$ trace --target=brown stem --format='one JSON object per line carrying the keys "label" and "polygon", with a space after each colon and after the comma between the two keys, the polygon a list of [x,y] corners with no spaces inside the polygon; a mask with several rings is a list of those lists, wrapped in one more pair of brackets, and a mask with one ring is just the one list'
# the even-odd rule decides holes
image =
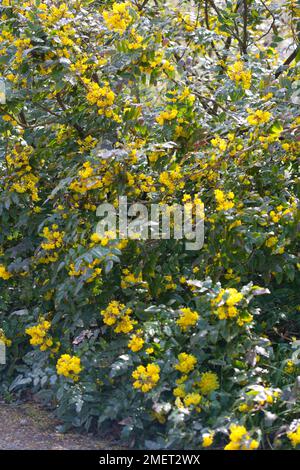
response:
{"label": "brown stem", "polygon": [[275,78],[278,78],[283,72],[285,67],[287,67],[296,57],[300,49],[300,47],[299,45],[285,61],[277,70],[275,73]]}
{"label": "brown stem", "polygon": [[247,0],[243,0],[243,31],[242,50],[243,54],[245,55],[247,54],[248,36],[248,4]]}

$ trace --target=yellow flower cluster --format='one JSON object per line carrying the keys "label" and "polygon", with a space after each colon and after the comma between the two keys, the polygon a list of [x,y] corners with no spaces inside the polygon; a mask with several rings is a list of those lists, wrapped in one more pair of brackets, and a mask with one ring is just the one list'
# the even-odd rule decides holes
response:
{"label": "yellow flower cluster", "polygon": [[173,389],[173,395],[178,398],[184,398],[186,394],[185,386],[184,383],[181,383],[187,379],[187,376],[183,376],[183,380],[182,378],[176,381],[176,382],[178,386]]}
{"label": "yellow flower cluster", "polygon": [[159,181],[163,186],[161,189],[162,192],[169,191],[167,192],[172,193],[174,192],[178,189],[183,189],[185,185],[181,171],[180,165],[176,165],[176,166],[173,170],[167,171],[162,172],[159,177]]}
{"label": "yellow flower cluster", "polygon": [[124,289],[131,287],[135,285],[139,285],[144,287],[147,288],[148,286],[147,282],[143,280],[142,272],[141,272],[137,274],[132,273],[127,269],[123,269],[122,271],[121,288]]}
{"label": "yellow flower cluster", "polygon": [[48,251],[49,250],[53,250],[62,246],[63,242],[64,232],[60,232],[56,229],[59,227],[55,224],[53,224],[51,228],[53,229],[51,230],[50,231],[49,227],[44,227],[42,234],[43,236],[47,241],[42,243],[41,246],[44,250]]}
{"label": "yellow flower cluster", "polygon": [[111,10],[104,10],[102,14],[105,23],[108,29],[112,31],[117,32],[120,34],[124,34],[124,33],[130,24],[132,20],[132,18],[129,12],[129,9],[133,9],[133,5],[129,2],[125,2],[121,3],[114,3]]}
{"label": "yellow flower cluster", "polygon": [[140,173],[137,178],[134,174],[127,172],[126,174],[128,186],[132,188],[132,191],[129,192],[128,195],[133,195],[138,196],[143,192],[149,193],[155,191],[154,180],[152,176],[146,175],[144,173]]}
{"label": "yellow flower cluster", "polygon": [[230,191],[227,194],[222,191],[218,189],[217,188],[214,192],[217,205],[216,209],[218,210],[216,211],[225,211],[230,209],[234,207],[234,203],[233,201],[234,197],[234,193]]}
{"label": "yellow flower cluster", "polygon": [[238,61],[228,67],[227,72],[228,77],[237,84],[241,84],[241,86],[245,89],[249,89],[251,85],[251,80],[252,76],[251,71],[247,70],[245,70],[243,61]]}
{"label": "yellow flower cluster", "polygon": [[140,49],[140,48],[144,49],[146,48],[146,44],[143,44],[144,38],[136,32],[136,28],[131,28],[130,35],[130,40],[126,43],[129,50],[133,50]]}
{"label": "yellow flower cluster", "polygon": [[91,235],[90,239],[92,243],[91,246],[94,244],[100,243],[102,247],[103,246],[107,246],[110,240],[113,240],[117,238],[116,233],[115,231],[106,231],[105,233],[105,237],[102,237],[97,233],[96,232]]}
{"label": "yellow flower cluster", "polygon": [[132,376],[135,380],[133,384],[133,388],[140,389],[144,393],[148,392],[156,386],[160,378],[160,367],[155,364],[149,363],[146,367],[142,366],[138,366],[136,370],[132,374]]}
{"label": "yellow flower cluster", "polygon": [[[211,304],[214,309],[213,313],[217,315],[220,320],[234,318],[238,316],[239,312],[236,306],[243,298],[243,293],[239,292],[234,288],[229,288],[227,289],[221,289],[217,297],[211,300]],[[243,314],[243,316],[239,318],[237,322],[241,327],[245,323],[252,321],[252,315],[248,314]]]}
{"label": "yellow flower cluster", "polygon": [[12,274],[8,272],[5,266],[1,264],[0,265],[0,278],[4,280],[7,280],[11,278],[12,276]]}
{"label": "yellow flower cluster", "polygon": [[31,345],[36,346],[40,346],[40,351],[44,351],[53,346],[53,340],[51,336],[48,336],[48,332],[51,327],[51,323],[47,320],[43,321],[37,325],[30,327],[25,330],[25,333],[30,336],[31,336],[30,343]]}
{"label": "yellow flower cluster", "polygon": [[291,442],[293,446],[294,447],[295,447],[300,444],[300,425],[298,425],[296,429],[287,433],[287,436]]}
{"label": "yellow flower cluster", "polygon": [[293,207],[288,208],[284,210],[283,206],[282,205],[278,205],[277,207],[270,211],[269,216],[273,223],[278,223],[284,216],[291,215],[293,212]]}
{"label": "yellow flower cluster", "polygon": [[213,443],[214,437],[214,433],[212,432],[208,433],[203,434],[202,439],[202,446],[206,448],[206,447],[210,447]]}
{"label": "yellow flower cluster", "polygon": [[98,115],[104,115],[109,118],[115,117],[112,109],[115,99],[115,93],[111,89],[108,83],[105,83],[103,87],[101,87],[95,82],[86,79],[85,82],[87,83],[88,91],[86,98],[89,103],[93,105],[96,104],[98,108]]}
{"label": "yellow flower cluster", "polygon": [[175,368],[184,374],[176,381],[177,387],[174,387],[173,394],[176,398],[175,403],[178,408],[194,406],[196,411],[200,413],[201,409],[198,405],[202,400],[202,395],[207,395],[219,388],[218,376],[212,372],[208,372],[201,374],[200,379],[193,382],[193,387],[199,387],[201,394],[198,392],[187,393],[185,383],[189,379],[187,374],[193,370],[197,362],[196,357],[183,353],[178,356],[179,361]]}
{"label": "yellow flower cluster", "polygon": [[183,352],[178,355],[178,362],[175,366],[175,369],[179,371],[184,374],[186,374],[192,371],[197,363],[197,361],[196,357],[190,354]]}
{"label": "yellow flower cluster", "polygon": [[13,44],[16,47],[15,60],[14,68],[23,61],[23,54],[24,50],[29,49],[31,46],[31,40],[28,38],[18,38],[20,39],[16,39]]}
{"label": "yellow flower cluster", "polygon": [[211,140],[212,145],[220,150],[224,152],[227,148],[227,144],[226,140],[218,136],[215,137],[215,138]]}
{"label": "yellow flower cluster", "polygon": [[180,102],[187,102],[185,103],[191,106],[195,101],[195,95],[191,93],[190,89],[188,87],[184,87],[182,91],[176,89],[174,90],[168,90],[167,94],[172,96],[167,96],[166,100],[173,103]]}
{"label": "yellow flower cluster", "polygon": [[83,179],[87,179],[91,176],[93,175],[94,171],[92,167],[91,166],[90,162],[84,162],[82,166],[82,169],[78,171],[79,176]]}
{"label": "yellow flower cluster", "polygon": [[97,143],[97,140],[90,135],[83,139],[78,139],[77,142],[79,146],[79,149],[80,153],[84,153],[87,152],[95,147]]}
{"label": "yellow flower cluster", "polygon": [[203,395],[207,395],[216,390],[219,388],[219,383],[218,378],[216,374],[212,372],[206,372],[201,375],[200,380],[195,384],[199,386],[200,390]]}
{"label": "yellow flower cluster", "polygon": [[293,360],[287,360],[286,364],[284,368],[284,372],[288,374],[292,374],[296,371],[297,367],[295,363],[294,364]]}
{"label": "yellow flower cluster", "polygon": [[71,379],[75,381],[78,381],[79,377],[78,376],[82,370],[80,358],[75,356],[72,356],[68,354],[63,354],[58,360],[56,366],[57,373]]}
{"label": "yellow flower cluster", "polygon": [[225,446],[224,450],[254,450],[258,448],[259,444],[257,440],[251,438],[245,427],[243,426],[232,424],[230,427],[230,436],[229,434],[230,442]]}
{"label": "yellow flower cluster", "polygon": [[[186,394],[183,400],[184,405],[187,407],[191,406],[195,406],[197,407],[200,403],[202,399],[202,396],[198,393],[193,392],[191,393]],[[200,411],[200,410],[201,409],[197,410]]]}
{"label": "yellow flower cluster", "polygon": [[166,280],[167,282],[164,286],[166,290],[176,290],[177,286],[175,282],[173,281],[173,277],[170,275],[165,275],[164,278],[165,282]]}
{"label": "yellow flower cluster", "polygon": [[89,191],[103,187],[104,179],[98,178],[97,175],[94,175],[94,170],[92,167],[90,162],[84,162],[81,168],[78,173],[79,179],[75,179],[75,180],[71,182],[69,188],[73,191],[77,193],[84,194]]}
{"label": "yellow flower cluster", "polygon": [[33,153],[33,148],[29,146],[22,147],[17,144],[9,155],[8,153],[6,160],[10,168],[10,169],[14,170],[11,187],[10,188],[11,191],[15,191],[21,194],[27,193],[28,192],[31,198],[35,202],[39,200],[38,193],[37,185],[39,178],[32,173],[32,168],[30,164],[30,158]]}
{"label": "yellow flower cluster", "polygon": [[19,180],[11,185],[11,191],[15,190],[17,192],[21,194],[28,192],[29,193],[32,200],[33,201],[37,201],[39,200],[37,187],[38,180],[40,179],[31,173],[26,173],[28,174],[24,174],[20,175]]}
{"label": "yellow flower cluster", "polygon": [[164,72],[173,72],[175,68],[174,67],[170,62],[169,60],[165,58],[165,51],[163,50],[157,50],[153,59],[149,60],[145,53],[142,57],[142,61],[146,64],[140,66],[140,70],[145,73],[151,73],[153,69],[154,70]]}
{"label": "yellow flower cluster", "polygon": [[68,8],[66,3],[62,3],[57,7],[54,5],[50,5],[50,6],[45,3],[40,3],[38,8],[42,11],[40,12],[38,16],[43,21],[43,25],[47,26],[48,27],[56,23],[63,18],[68,19],[73,18],[74,16],[70,11],[69,13]]}
{"label": "yellow flower cluster", "polygon": [[132,350],[130,351],[137,352],[142,349],[145,341],[144,340],[142,337],[136,334],[134,334],[130,340],[128,344],[128,348]]}
{"label": "yellow flower cluster", "polygon": [[15,121],[15,119],[10,115],[6,115],[8,114],[2,116],[3,121],[8,122],[9,122],[13,125],[15,125],[13,126],[17,125],[17,121]]}
{"label": "yellow flower cluster", "polygon": [[[241,279],[240,276],[236,276],[232,268],[228,268],[226,272],[226,274],[224,274],[225,279],[232,279],[236,281],[237,283],[240,282]],[[241,221],[238,220],[236,221],[230,225],[230,230],[233,230],[231,229],[241,225]]]}
{"label": "yellow flower cluster", "polygon": [[114,300],[110,302],[106,309],[100,312],[103,318],[104,323],[110,326],[115,326],[114,332],[119,333],[128,333],[133,330],[134,321],[130,317],[132,311],[130,308],[126,308],[124,304]]}
{"label": "yellow flower cluster", "polygon": [[89,283],[93,282],[96,278],[100,276],[102,272],[102,268],[101,268],[97,266],[101,263],[101,259],[96,259],[91,263],[90,263],[86,266],[81,267],[77,270],[76,271],[74,263],[71,263],[69,267],[70,267],[68,274],[71,276],[77,277],[83,275],[87,273],[88,269],[92,270],[92,272],[90,276],[86,279],[86,282]]}
{"label": "yellow flower cluster", "polygon": [[176,118],[178,114],[178,110],[176,109],[171,109],[173,110],[165,111],[161,112],[156,118],[156,122],[160,125],[163,126],[165,123],[165,121],[170,121],[176,119]]}
{"label": "yellow flower cluster", "polygon": [[44,256],[39,258],[38,261],[41,264],[46,264],[46,265],[51,263],[55,263],[58,259],[59,257],[57,252],[52,252],[54,253],[47,253],[46,256]]}
{"label": "yellow flower cluster", "polygon": [[[33,152],[33,148],[29,146],[23,147],[25,148],[20,148],[20,146],[15,146],[12,150],[7,156],[6,160],[10,167],[16,170],[20,170],[22,168],[29,171],[31,170],[30,163],[30,158]],[[5,118],[6,121],[9,118]]]}
{"label": "yellow flower cluster", "polygon": [[0,330],[0,343],[4,343],[5,346],[10,347],[12,343],[12,341],[5,336],[7,335],[5,335],[3,330],[1,328]]}
{"label": "yellow flower cluster", "polygon": [[8,41],[12,43],[14,41],[14,37],[10,32],[3,29],[0,36],[0,43]]}
{"label": "yellow flower cluster", "polygon": [[265,241],[265,245],[269,248],[270,248],[274,247],[277,244],[278,240],[279,239],[275,236],[271,236]]}
{"label": "yellow flower cluster", "polygon": [[271,112],[260,110],[253,111],[252,109],[246,109],[249,114],[248,118],[247,116],[247,121],[248,121],[250,125],[258,126],[266,123],[269,122],[272,116]]}
{"label": "yellow flower cluster", "polygon": [[202,400],[202,396],[199,393],[195,392],[186,393],[185,386],[183,382],[187,379],[187,376],[184,376],[175,382],[179,385],[173,390],[174,397],[175,396],[176,397],[175,404],[178,408],[190,407],[194,407],[196,412],[201,412],[201,407],[200,409],[199,405]]}
{"label": "yellow flower cluster", "polygon": [[188,328],[195,325],[197,323],[199,316],[197,312],[193,311],[189,308],[181,308],[180,311],[180,316],[177,320],[176,322],[180,327],[182,331],[187,331]]}

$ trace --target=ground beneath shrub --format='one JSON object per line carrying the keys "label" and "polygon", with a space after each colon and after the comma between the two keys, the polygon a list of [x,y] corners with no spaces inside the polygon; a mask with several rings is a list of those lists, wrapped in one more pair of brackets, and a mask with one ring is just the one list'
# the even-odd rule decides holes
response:
{"label": "ground beneath shrub", "polygon": [[100,438],[75,432],[69,432],[65,434],[59,433],[56,429],[59,422],[46,411],[36,404],[22,404],[18,405],[4,404],[0,404],[0,450],[20,450],[24,449],[39,450],[102,450],[118,449],[117,442],[101,440]]}

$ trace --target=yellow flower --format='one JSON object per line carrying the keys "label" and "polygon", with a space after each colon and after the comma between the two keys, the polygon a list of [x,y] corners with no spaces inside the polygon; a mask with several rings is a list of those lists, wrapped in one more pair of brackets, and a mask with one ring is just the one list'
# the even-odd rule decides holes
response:
{"label": "yellow flower", "polygon": [[284,372],[290,374],[294,373],[296,369],[296,365],[295,364],[292,360],[288,360],[284,368]]}
{"label": "yellow flower", "polygon": [[258,126],[264,124],[270,121],[272,115],[271,113],[267,111],[257,110],[254,112],[250,109],[248,109],[249,117],[248,115],[247,120],[251,125]]}
{"label": "yellow flower", "polygon": [[203,434],[202,439],[202,446],[205,447],[210,447],[213,443],[214,437],[214,433],[212,432],[210,433]]}
{"label": "yellow flower", "polygon": [[272,236],[270,237],[265,241],[265,245],[269,248],[271,248],[278,242],[278,238],[276,236]]}
{"label": "yellow flower", "polygon": [[[176,191],[176,189],[183,189],[184,185],[183,177],[180,166],[176,164],[176,166],[173,170],[169,171],[164,171],[160,174],[159,178],[159,182],[163,185],[162,191],[165,191],[167,189],[169,193],[172,193]],[[172,210],[170,207],[170,211]]]}
{"label": "yellow flower", "polygon": [[143,277],[141,272],[137,274],[131,273],[128,269],[124,269],[122,272],[123,276],[122,275],[121,285],[121,289],[125,289],[132,286],[137,284],[142,285],[147,288],[147,282],[143,281]]}
{"label": "yellow flower", "polygon": [[[218,306],[213,310],[213,314],[216,314],[219,318],[221,320],[229,318],[234,318],[239,316],[239,312],[236,306],[243,298],[243,293],[239,292],[234,288],[230,288],[226,289],[221,289],[217,297],[211,300],[212,307]],[[243,322],[249,322],[252,320],[252,316],[246,312],[242,316],[237,319],[238,323],[242,326]]]}
{"label": "yellow flower", "polygon": [[192,405],[196,406],[200,403],[202,398],[200,394],[196,393],[190,393],[185,396],[183,401],[185,406],[187,407]]}
{"label": "yellow flower", "polygon": [[215,138],[211,140],[212,145],[215,147],[220,148],[218,149],[224,152],[225,151],[227,147],[227,143],[225,139],[221,138],[218,136],[215,137]]}
{"label": "yellow flower", "polygon": [[104,115],[109,118],[113,118],[114,116],[113,112],[111,108],[114,103],[115,99],[115,93],[111,89],[107,83],[102,87],[99,86],[98,83],[85,79],[86,84],[88,89],[88,92],[86,96],[88,102],[93,105],[97,105],[98,109],[98,115]]}
{"label": "yellow flower", "polygon": [[196,357],[190,354],[183,352],[178,355],[178,362],[175,366],[175,369],[179,371],[184,374],[186,374],[192,371],[197,363],[197,361]]}
{"label": "yellow flower", "polygon": [[122,3],[114,3],[111,10],[104,10],[102,14],[104,19],[105,23],[109,30],[116,32],[120,34],[124,34],[124,33],[131,22],[132,18],[129,12],[129,8],[133,9],[133,5],[129,2],[124,2]]}
{"label": "yellow flower", "polygon": [[234,197],[234,193],[232,192],[227,193],[227,194],[222,191],[218,189],[217,188],[214,192],[217,205],[216,209],[219,211],[223,210],[225,211],[230,209],[234,207],[234,203],[232,200]]}
{"label": "yellow flower", "polygon": [[101,236],[97,233],[93,233],[90,238],[91,241],[95,243],[97,243],[101,241]]}
{"label": "yellow flower", "polygon": [[139,49],[142,48],[144,49],[146,47],[143,43],[144,39],[141,35],[137,34],[136,29],[134,28],[132,28],[130,32],[130,41],[127,42],[128,49],[133,50]]}
{"label": "yellow flower", "polygon": [[4,265],[0,264],[0,278],[4,279],[2,280],[7,280],[11,278],[12,276],[12,274],[7,271]]}
{"label": "yellow flower", "polygon": [[3,330],[1,328],[0,331],[0,342],[4,343],[5,346],[10,347],[12,345],[12,341],[6,337],[6,336]]}
{"label": "yellow flower", "polygon": [[164,125],[165,121],[169,121],[173,120],[177,117],[178,111],[177,109],[173,109],[169,111],[164,111],[159,114],[156,118],[156,122],[160,125]]}
{"label": "yellow flower", "polygon": [[258,448],[259,444],[256,440],[252,439],[244,426],[232,424],[230,427],[230,436],[229,434],[230,442],[225,446],[224,450],[254,450]]}
{"label": "yellow flower", "polygon": [[173,391],[173,395],[176,397],[184,398],[186,394],[185,390],[185,386],[182,384],[177,387],[175,387]]}
{"label": "yellow flower", "polygon": [[134,321],[130,317],[132,311],[130,308],[126,308],[125,305],[117,301],[111,301],[105,310],[102,310],[101,313],[104,323],[110,326],[115,325],[114,332],[119,333],[129,333],[133,329]]}
{"label": "yellow flower", "polygon": [[136,370],[132,374],[132,376],[135,380],[133,384],[133,388],[140,389],[144,393],[146,393],[156,386],[160,378],[160,368],[158,365],[149,363],[146,367],[142,366],[138,366]]}
{"label": "yellow flower", "polygon": [[228,76],[231,80],[236,82],[237,84],[241,84],[244,89],[249,89],[251,85],[251,80],[252,76],[251,71],[248,71],[244,69],[244,64],[242,61],[238,61],[233,64],[229,66],[227,72]]}
{"label": "yellow flower", "polygon": [[199,380],[198,385],[203,395],[206,395],[218,389],[219,385],[218,378],[216,374],[211,372],[206,372],[201,375],[200,382]]}
{"label": "yellow flower", "polygon": [[86,162],[84,163],[83,164],[83,169],[78,172],[79,176],[83,179],[87,179],[93,175],[94,171],[90,164],[90,162]]}
{"label": "yellow flower", "polygon": [[251,406],[247,405],[249,404],[243,403],[238,407],[238,408],[241,413],[246,413],[251,410]]}
{"label": "yellow flower", "polygon": [[[228,296],[225,301],[227,306],[233,306],[239,303],[243,298],[243,294],[235,289],[234,288],[230,288],[225,291],[226,297],[228,294]],[[224,299],[224,294],[223,297]]]}
{"label": "yellow flower", "polygon": [[128,344],[128,348],[129,348],[134,352],[138,352],[143,347],[144,343],[144,339],[136,335],[133,335],[131,339]]}
{"label": "yellow flower", "polygon": [[51,327],[51,323],[45,320],[43,321],[37,325],[30,327],[25,330],[25,333],[30,336],[31,336],[30,343],[31,345],[36,346],[40,346],[40,351],[45,351],[53,345],[53,340],[51,336],[47,336],[48,332],[48,331]]}
{"label": "yellow flower", "polygon": [[287,433],[287,436],[291,442],[293,447],[295,447],[300,444],[300,425],[298,425],[296,429]]}
{"label": "yellow flower", "polygon": [[78,380],[78,376],[82,369],[81,364],[80,358],[75,356],[71,356],[68,354],[64,354],[58,359],[56,367],[57,373],[73,380],[76,381]]}
{"label": "yellow flower", "polygon": [[47,240],[41,244],[41,246],[44,250],[48,251],[49,250],[53,250],[62,246],[63,242],[63,238],[65,234],[66,233],[57,231],[57,227],[56,225],[52,225],[52,229],[51,231],[48,227],[44,227],[42,234],[42,236]]}
{"label": "yellow flower", "polygon": [[146,349],[146,353],[149,355],[153,354],[154,350],[154,348],[150,347]]}
{"label": "yellow flower", "polygon": [[193,311],[189,308],[181,308],[180,311],[180,316],[177,320],[176,322],[180,327],[182,331],[186,331],[190,326],[194,326],[196,323],[199,317],[198,313],[195,311]]}

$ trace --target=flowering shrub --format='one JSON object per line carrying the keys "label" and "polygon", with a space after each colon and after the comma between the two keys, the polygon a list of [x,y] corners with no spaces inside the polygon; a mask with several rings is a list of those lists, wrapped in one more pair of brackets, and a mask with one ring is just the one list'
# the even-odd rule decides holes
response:
{"label": "flowering shrub", "polygon": [[[122,1],[73,0],[62,2],[53,0],[1,1],[0,78],[5,81],[6,101],[0,105],[0,289],[0,340],[7,346],[7,364],[0,369],[2,395],[31,391],[43,401],[53,404],[66,429],[73,426],[104,430],[116,423],[122,439],[138,448],[216,448],[220,449],[295,448],[300,445],[299,400],[300,379],[299,216],[299,45],[299,2],[291,0],[280,2],[242,1],[197,2]],[[116,206],[120,195],[132,202],[165,204],[186,203],[205,206],[205,242],[201,250],[187,251],[183,240],[126,240],[109,229],[102,237],[97,232],[97,208],[102,202]],[[281,42],[289,43],[288,58]]]}

